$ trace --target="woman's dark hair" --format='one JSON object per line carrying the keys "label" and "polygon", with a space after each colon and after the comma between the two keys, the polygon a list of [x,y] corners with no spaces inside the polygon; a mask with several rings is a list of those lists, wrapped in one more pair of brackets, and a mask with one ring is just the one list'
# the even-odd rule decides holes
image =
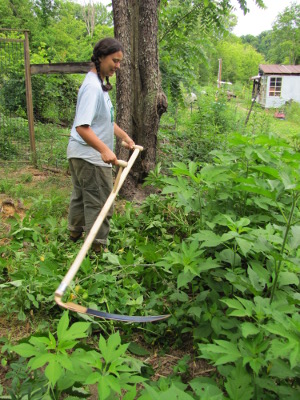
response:
{"label": "woman's dark hair", "polygon": [[94,46],[93,54],[91,58],[91,60],[95,65],[97,72],[98,77],[101,83],[103,91],[108,91],[112,89],[112,85],[109,83],[109,79],[110,78],[106,77],[106,84],[105,86],[101,78],[100,71],[100,63],[99,58],[102,56],[107,56],[116,52],[120,51],[124,52],[124,50],[122,44],[117,40],[113,38],[108,37],[101,40]]}

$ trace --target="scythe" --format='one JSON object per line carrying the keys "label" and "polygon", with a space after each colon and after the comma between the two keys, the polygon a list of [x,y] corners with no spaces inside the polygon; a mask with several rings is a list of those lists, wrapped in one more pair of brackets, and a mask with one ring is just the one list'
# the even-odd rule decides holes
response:
{"label": "scythe", "polygon": [[[70,302],[64,303],[62,300],[63,295],[78,271],[98,231],[122,186],[131,168],[143,147],[135,145],[134,150],[128,162],[118,160],[119,169],[112,191],[93,225],[82,246],[76,258],[55,292],[55,300],[58,305],[62,307],[78,313],[87,314],[104,319],[127,322],[134,322],[139,323],[148,322],[152,322],[168,318],[171,315],[137,316],[133,316],[114,314],[92,309]],[[127,146],[123,142],[122,145]]]}

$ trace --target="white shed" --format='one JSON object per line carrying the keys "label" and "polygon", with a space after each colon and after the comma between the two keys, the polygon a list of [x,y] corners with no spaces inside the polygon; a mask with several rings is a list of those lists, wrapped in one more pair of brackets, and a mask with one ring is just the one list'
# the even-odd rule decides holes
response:
{"label": "white shed", "polygon": [[252,78],[252,79],[257,86],[256,90],[259,90],[257,94],[257,102],[266,108],[279,108],[288,101],[292,100],[300,103],[300,65],[267,65],[261,64],[259,67],[259,75]]}

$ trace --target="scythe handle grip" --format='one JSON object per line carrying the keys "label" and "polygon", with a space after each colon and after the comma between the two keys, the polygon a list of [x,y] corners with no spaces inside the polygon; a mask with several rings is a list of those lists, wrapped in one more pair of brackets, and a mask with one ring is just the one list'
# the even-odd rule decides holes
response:
{"label": "scythe handle grip", "polygon": [[[133,148],[134,149],[140,149],[138,150],[143,151],[143,147],[138,145],[134,145]],[[129,149],[129,145],[124,141],[121,142],[122,146],[128,149]]]}
{"label": "scythe handle grip", "polygon": [[128,163],[125,161],[121,160],[117,160],[117,165],[124,168],[127,167]]}

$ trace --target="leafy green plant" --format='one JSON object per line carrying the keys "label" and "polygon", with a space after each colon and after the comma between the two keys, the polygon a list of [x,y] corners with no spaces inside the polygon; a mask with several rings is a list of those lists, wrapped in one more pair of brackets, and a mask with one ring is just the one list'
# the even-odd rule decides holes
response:
{"label": "leafy green plant", "polygon": [[159,380],[159,386],[155,387],[145,384],[145,390],[139,398],[141,400],[164,400],[172,398],[173,399],[191,400],[195,398],[190,394],[186,392],[187,385],[180,382],[167,382],[164,380]]}
{"label": "leafy green plant", "polygon": [[[299,259],[299,210],[298,206],[299,188],[299,157],[285,140],[272,136],[259,135],[250,137],[235,134],[228,136],[227,150],[213,150],[214,162],[203,166],[193,163],[175,163],[170,170],[174,176],[166,177],[156,174],[147,178],[149,183],[159,186],[166,207],[173,206],[176,217],[183,211],[190,230],[186,238],[181,234],[181,243],[168,251],[157,264],[177,279],[177,285],[169,295],[175,310],[168,322],[169,329],[179,329],[182,335],[191,331],[195,341],[199,341],[200,356],[213,362],[224,379],[218,387],[209,382],[207,387],[221,396],[220,391],[226,390],[228,397],[253,399],[289,396],[294,399],[299,388],[299,373],[296,360],[298,352],[290,353],[295,341],[299,340],[299,327],[293,316],[298,315]],[[235,309],[224,316],[227,307]],[[289,326],[288,331],[280,326]],[[279,363],[284,370],[280,371]]]}
{"label": "leafy green plant", "polygon": [[125,354],[129,344],[121,344],[121,339],[118,331],[116,333],[110,336],[106,342],[101,334],[98,345],[102,359],[100,358],[98,353],[89,353],[90,357],[88,363],[96,370],[86,378],[85,383],[92,384],[97,383],[99,400],[112,399],[121,396],[123,390],[127,392],[125,397],[128,399],[134,399],[136,395],[136,384],[146,381],[143,377],[139,376],[142,364]]}
{"label": "leafy green plant", "polygon": [[[50,332],[48,336],[39,335],[31,336],[27,342],[23,342],[12,347],[11,350],[23,357],[11,365],[11,371],[7,374],[7,378],[14,378],[14,383],[9,391],[16,398],[23,399],[25,394],[30,394],[32,399],[60,399],[62,395],[67,393],[76,396],[89,394],[84,388],[97,383],[99,400],[119,398],[125,392],[125,398],[133,400],[137,396],[136,385],[147,380],[141,376],[141,370],[143,363],[127,355],[128,344],[122,344],[119,332],[112,334],[106,341],[101,334],[97,350],[81,346],[80,341],[86,338],[91,325],[89,322],[76,322],[70,326],[69,313],[65,311],[58,323],[56,337]],[[25,368],[25,359],[29,360]]]}
{"label": "leafy green plant", "polygon": [[272,393],[280,397],[296,398],[299,390],[299,356],[298,345],[300,332],[299,327],[299,314],[294,314],[295,308],[282,301],[278,301],[270,305],[267,299],[257,296],[253,301],[240,298],[221,300],[229,307],[227,315],[236,318],[242,318],[241,323],[236,324],[237,331],[233,340],[215,340],[213,344],[199,344],[199,349],[201,353],[201,357],[212,361],[218,369],[219,373],[225,377],[225,387],[230,398],[236,398],[240,396],[250,399],[273,398]]}
{"label": "leafy green plant", "polygon": [[34,371],[29,374],[25,358],[20,357],[20,359],[10,363],[10,370],[5,376],[7,380],[11,380],[10,386],[7,390],[7,393],[11,396],[8,398],[15,400],[24,400],[27,398],[34,400],[46,399],[46,388],[47,380],[43,374],[39,371]]}
{"label": "leafy green plant", "polygon": [[45,394],[53,396],[58,399],[63,390],[73,387],[75,382],[83,382],[85,378],[91,371],[91,370],[82,359],[85,353],[83,349],[77,348],[69,355],[68,350],[73,349],[80,339],[87,336],[87,331],[90,327],[90,323],[84,322],[77,322],[69,327],[69,321],[68,312],[65,312],[59,322],[57,328],[57,340],[50,331],[48,337],[42,336],[32,336],[27,343],[22,343],[13,347],[12,350],[21,356],[30,359],[27,365],[30,371],[35,371],[46,365],[44,374],[47,379],[45,383]]}

